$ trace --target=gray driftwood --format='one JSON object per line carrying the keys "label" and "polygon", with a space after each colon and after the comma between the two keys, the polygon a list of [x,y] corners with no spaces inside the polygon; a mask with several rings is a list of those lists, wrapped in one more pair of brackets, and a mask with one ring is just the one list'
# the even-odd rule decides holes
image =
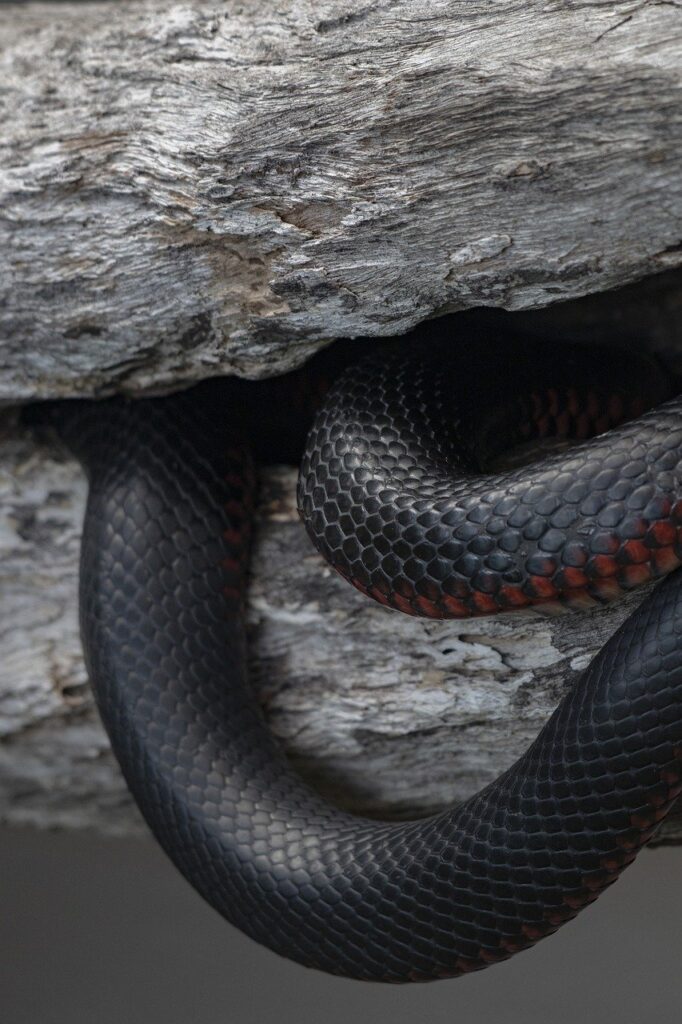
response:
{"label": "gray driftwood", "polygon": [[[398,335],[434,315],[482,306],[515,311],[515,327],[550,337],[645,344],[682,370],[682,144],[682,14],[680,0],[529,0],[292,0],[285,4],[242,2],[0,5],[0,400],[10,404],[41,397],[171,388],[221,372],[263,377],[297,365],[333,337]],[[550,619],[532,615],[442,624],[414,620],[369,604],[321,564],[293,513],[293,471],[271,468],[264,475],[249,611],[253,682],[269,722],[299,768],[341,804],[366,813],[402,816],[434,810],[470,794],[511,762],[530,740],[575,676],[641,596],[605,610]],[[0,448],[0,812],[5,821],[129,831],[141,828],[93,710],[78,643],[75,576],[86,483],[73,461],[23,435],[8,419]],[[473,313],[452,321],[453,339],[469,340]],[[620,293],[591,294],[631,283]]]}
{"label": "gray driftwood", "polygon": [[169,386],[222,371],[260,376],[294,366],[331,337],[396,334],[435,314],[482,305],[521,310],[619,285],[682,263],[682,10],[679,0],[498,0],[293,0],[285,4],[197,1],[175,4],[154,3],[0,4],[0,397],[7,400]]}
{"label": "gray driftwood", "polygon": [[[488,619],[442,623],[412,619],[370,603],[324,566],[306,537],[293,508],[294,471],[272,468],[264,476],[249,606],[253,683],[271,726],[300,770],[343,806],[368,813],[403,816],[435,810],[471,794],[507,766],[522,752],[577,674],[642,596],[635,596],[606,610],[548,618],[528,614]],[[85,827],[120,833],[141,828],[93,708],[78,641],[76,602],[78,538],[86,487],[79,468],[63,455],[11,430],[0,445],[0,726],[0,818],[6,822]],[[670,842],[682,838],[682,830],[673,823],[663,837]]]}

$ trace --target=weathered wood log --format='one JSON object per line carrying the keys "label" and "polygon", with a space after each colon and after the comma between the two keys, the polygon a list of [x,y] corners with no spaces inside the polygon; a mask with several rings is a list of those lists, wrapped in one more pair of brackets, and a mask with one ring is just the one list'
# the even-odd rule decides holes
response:
{"label": "weathered wood log", "polygon": [[484,305],[520,310],[612,287],[682,263],[682,61],[682,8],[676,0],[576,3],[457,0],[296,0],[280,6],[201,0],[170,6],[154,2],[0,5],[3,128],[0,140],[0,397],[7,399],[164,387],[226,371],[261,377],[294,366],[330,338],[396,334],[437,313]]}
{"label": "weathered wood log", "polygon": [[[516,329],[562,338],[644,344],[682,370],[682,282],[674,270],[623,290],[544,309],[551,302],[617,286],[682,263],[682,88],[679,2],[566,4],[403,0],[294,0],[285,8],[200,1],[172,7],[153,3],[0,6],[3,129],[0,139],[0,400],[173,388],[221,372],[263,377],[294,366],[333,337],[394,335],[433,315],[483,305],[525,312],[464,315],[452,324],[453,339],[469,339],[471,327],[512,315]],[[575,676],[642,595],[608,609],[551,619],[526,614],[464,623],[419,622],[370,605],[324,567],[309,545],[293,511],[293,471],[265,470],[249,608],[253,682],[270,724],[301,771],[342,805],[370,814],[420,815],[468,795],[514,760]],[[77,637],[77,551],[86,482],[72,460],[22,434],[9,418],[0,451],[0,813],[4,820],[128,830],[140,827],[94,712]],[[673,822],[664,837],[682,839]]]}
{"label": "weathered wood log", "polygon": [[[575,677],[642,596],[638,593],[609,608],[551,618],[526,613],[486,619],[440,623],[413,619],[372,604],[332,573],[314,552],[298,520],[293,503],[295,473],[292,469],[272,468],[264,472],[249,603],[253,682],[269,723],[300,770],[339,804],[369,814],[404,816],[429,812],[466,797],[511,763],[526,746]],[[0,445],[0,699],[0,819],[7,822],[96,828],[119,833],[141,827],[95,714],[83,667],[77,627],[77,560],[79,531],[86,490],[81,470],[64,455],[10,429]],[[663,839],[682,842],[680,821],[669,823]]]}

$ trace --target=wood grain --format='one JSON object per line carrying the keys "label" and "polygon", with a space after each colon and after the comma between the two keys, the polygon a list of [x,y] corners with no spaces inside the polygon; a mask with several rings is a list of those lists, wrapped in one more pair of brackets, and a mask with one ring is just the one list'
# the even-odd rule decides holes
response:
{"label": "wood grain", "polygon": [[1,116],[0,169],[0,397],[8,400],[169,387],[222,372],[262,377],[296,366],[331,338],[400,334],[434,314],[480,306],[522,310],[609,288],[682,264],[682,7],[678,0],[561,0],[375,0],[294,0],[278,5],[198,0],[170,5],[153,2],[0,5]]}

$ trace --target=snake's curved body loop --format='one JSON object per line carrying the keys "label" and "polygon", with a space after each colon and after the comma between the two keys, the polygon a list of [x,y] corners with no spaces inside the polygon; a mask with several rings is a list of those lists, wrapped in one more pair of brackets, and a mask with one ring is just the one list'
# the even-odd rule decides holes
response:
{"label": "snake's curved body loop", "polygon": [[[90,490],[82,546],[81,619],[87,665],[102,716],[129,786],[159,842],[196,889],[222,914],[254,939],[303,964],[357,978],[404,982],[453,976],[498,962],[556,929],[609,885],[653,833],[680,789],[682,774],[682,587],[678,573],[664,581],[608,643],[516,765],[464,805],[423,821],[387,824],[355,817],[330,807],[292,772],[267,729],[246,679],[243,609],[254,473],[242,442],[227,438],[215,409],[184,396],[132,403],[85,404],[63,417],[62,433],[89,468]],[[466,388],[448,388],[441,361],[371,363],[345,377],[317,418],[301,477],[300,501],[310,531],[341,571],[385,602],[423,615],[479,613],[541,601],[599,601],[679,564],[678,532],[682,494],[682,402],[675,400],[635,422],[534,467],[471,479],[480,455],[462,406],[445,411]],[[594,412],[571,384],[564,403],[578,434]],[[500,403],[487,444],[492,449],[509,418]],[[623,391],[607,415],[620,419],[631,399]],[[531,389],[529,400],[536,426],[547,413]],[[562,417],[564,398],[553,396],[555,419]]]}

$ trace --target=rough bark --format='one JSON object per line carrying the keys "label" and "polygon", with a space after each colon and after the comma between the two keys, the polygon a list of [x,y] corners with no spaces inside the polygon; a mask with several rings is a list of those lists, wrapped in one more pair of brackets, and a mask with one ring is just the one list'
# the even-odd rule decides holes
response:
{"label": "rough bark", "polygon": [[331,337],[398,334],[433,314],[483,305],[521,310],[619,285],[682,263],[682,61],[682,9],[678,0],[529,0],[376,0],[293,0],[285,5],[197,0],[172,6],[155,3],[0,5],[0,55],[3,125],[0,146],[0,398],[10,399],[171,386],[222,371],[264,376],[297,364]]}
{"label": "rough bark", "polygon": [[[371,814],[402,816],[434,810],[466,797],[511,763],[528,744],[570,683],[641,597],[641,593],[607,609],[546,619],[536,614],[444,623],[416,620],[368,602],[323,565],[304,533],[293,506],[294,470],[273,467],[264,472],[249,607],[253,683],[270,724],[301,771],[342,805]],[[96,828],[119,833],[141,827],[96,717],[81,658],[76,609],[78,538],[86,485],[78,467],[64,455],[10,429],[0,445],[0,695],[0,819],[9,822]],[[668,841],[682,840],[682,830],[673,823],[663,836]]]}
{"label": "rough bark", "polygon": [[[467,0],[292,0],[288,5],[195,2],[172,6],[153,3],[0,6],[0,400],[172,388],[219,372],[264,377],[294,366],[334,337],[395,335],[434,315],[486,305],[498,310],[460,314],[447,325],[455,341],[468,341],[480,326],[511,318],[515,328],[549,337],[646,345],[682,371],[682,177],[682,11],[678,0],[535,2]],[[520,754],[572,680],[642,595],[607,609],[550,619],[530,614],[446,624],[412,620],[369,604],[324,567],[308,543],[293,510],[293,470],[265,470],[249,607],[253,682],[270,724],[299,768],[340,804],[366,813],[402,816],[427,812],[468,796]],[[73,461],[20,432],[8,417],[0,455],[0,819],[126,832],[141,827],[91,704],[77,632],[77,557],[86,482]],[[659,275],[615,293],[573,298],[635,281],[652,271]],[[682,839],[673,824],[664,837]]]}

